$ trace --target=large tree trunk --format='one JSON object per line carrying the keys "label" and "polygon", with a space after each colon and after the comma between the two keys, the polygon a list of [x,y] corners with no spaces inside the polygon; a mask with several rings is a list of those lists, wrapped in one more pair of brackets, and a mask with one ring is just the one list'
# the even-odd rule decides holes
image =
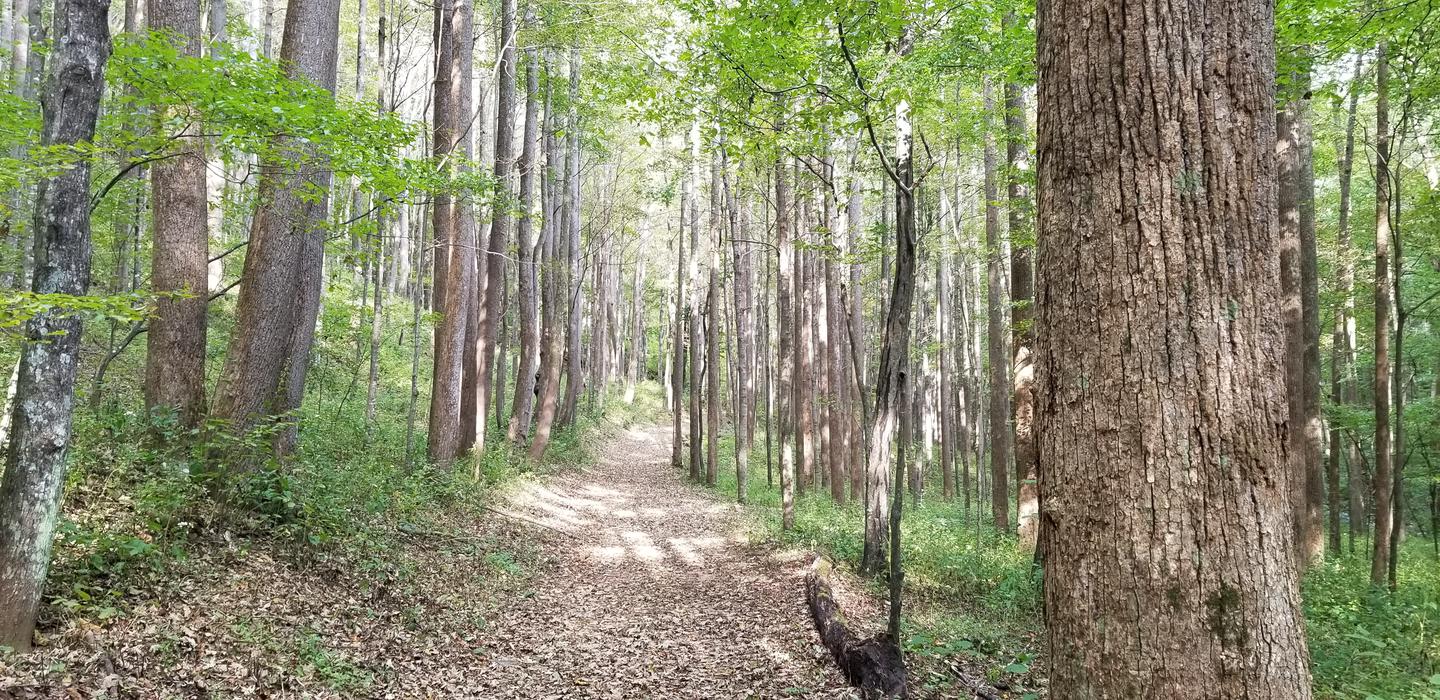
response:
{"label": "large tree trunk", "polygon": [[538,50],[532,47],[526,50],[526,107],[520,163],[520,209],[523,213],[517,224],[518,269],[517,273],[518,317],[520,344],[512,411],[507,437],[511,443],[523,442],[528,435],[533,412],[538,356],[539,330],[538,324],[536,244],[533,239],[535,210],[532,206],[536,166],[535,149],[538,132],[539,71]]}
{"label": "large tree trunk", "polygon": [[[987,365],[989,369],[988,434],[990,462],[991,512],[994,527],[1003,532],[1010,528],[1008,474],[1010,467],[1010,400],[1012,388],[1009,378],[1009,365],[1012,359],[1007,351],[1004,285],[1004,254],[999,228],[996,144],[994,134],[987,131],[984,148],[984,171],[985,227],[987,262]],[[986,114],[991,115],[994,111],[989,82],[984,87]]]}
{"label": "large tree trunk", "polygon": [[[56,309],[41,312],[26,321],[11,419],[12,427],[0,490],[0,604],[0,645],[22,651],[29,650],[49,561],[65,477],[65,457],[69,445],[75,382],[83,327],[81,316]],[[42,146],[84,147],[92,141],[104,87],[104,69],[110,53],[107,2],[94,0],[57,0],[54,18],[56,35],[66,38],[51,49],[52,70],[42,100]],[[36,262],[31,290],[38,294],[87,295],[90,281],[90,161],[83,159],[40,184],[35,209]]]}
{"label": "large tree trunk", "polygon": [[[258,209],[253,217],[228,355],[216,387],[213,416],[227,422],[232,433],[245,433],[260,420],[299,409],[320,302],[325,227],[329,208],[328,196],[313,197],[312,192],[329,192],[331,177],[313,149],[281,136],[281,146],[293,154],[262,166]],[[331,92],[335,89],[339,23],[339,0],[291,0],[286,12],[280,59],[292,78],[305,79]],[[282,431],[277,446],[282,452],[293,444],[295,422]],[[307,163],[302,173],[294,165]]]}
{"label": "large tree trunk", "polygon": [[[471,318],[470,310],[475,288],[475,228],[460,220],[464,201],[436,195],[434,206],[434,225],[437,257],[436,271],[444,270],[444,285],[437,284],[436,306],[443,315],[435,331],[435,351],[428,440],[429,457],[433,463],[446,468],[462,454],[469,442],[463,433],[461,412],[467,331]],[[453,173],[455,158],[464,156],[461,141],[463,59],[456,55],[469,50],[469,34],[460,32],[462,24],[468,29],[469,7],[466,0],[449,0],[435,7],[440,16],[440,44],[435,81],[434,121],[434,148],[436,157],[446,159]]]}
{"label": "large tree trunk", "polygon": [[1375,522],[1370,583],[1376,587],[1385,585],[1389,566],[1389,544],[1392,522],[1392,451],[1390,421],[1390,360],[1389,356],[1391,323],[1390,198],[1390,143],[1388,111],[1388,80],[1389,68],[1386,43],[1382,41],[1377,51],[1376,82],[1377,89],[1375,202],[1376,225],[1374,300],[1375,329],[1373,386],[1375,431],[1374,508]]}
{"label": "large tree trunk", "polygon": [[[159,294],[147,335],[144,393],[147,411],[174,411],[181,427],[194,427],[204,418],[205,406],[206,309],[208,302],[208,248],[205,147],[199,123],[186,123],[175,139],[176,155],[152,163],[151,179],[153,200],[152,289]],[[201,51],[199,0],[147,0],[146,16],[150,30],[169,32],[185,41],[181,54],[198,58]]]}
{"label": "large tree trunk", "polygon": [[[1311,692],[1292,538],[1282,357],[1284,329],[1279,316],[1274,196],[1274,43],[1272,5],[1262,0],[1233,0],[1183,8],[1152,0],[1123,5],[1084,0],[1039,4],[1038,217],[1036,412],[1051,696],[1059,698],[1310,698]],[[1131,26],[1122,51],[1120,34],[1091,31],[1097,16],[1112,26]]]}

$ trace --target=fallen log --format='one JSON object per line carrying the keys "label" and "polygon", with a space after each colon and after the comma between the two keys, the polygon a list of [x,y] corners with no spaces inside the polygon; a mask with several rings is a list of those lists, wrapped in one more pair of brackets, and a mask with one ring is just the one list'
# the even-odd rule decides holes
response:
{"label": "fallen log", "polygon": [[904,698],[908,696],[905,667],[898,644],[885,633],[861,639],[850,628],[833,596],[829,581],[834,565],[823,557],[817,557],[806,575],[806,593],[808,606],[823,644],[832,654],[846,679],[868,698]]}

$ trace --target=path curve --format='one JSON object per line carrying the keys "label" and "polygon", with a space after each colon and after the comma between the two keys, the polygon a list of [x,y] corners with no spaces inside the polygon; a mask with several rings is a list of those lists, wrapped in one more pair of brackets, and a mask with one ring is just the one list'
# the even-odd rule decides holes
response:
{"label": "path curve", "polygon": [[670,432],[662,426],[623,429],[604,449],[595,467],[532,484],[511,494],[506,509],[546,526],[532,528],[546,549],[546,561],[531,596],[517,599],[488,633],[488,666],[477,680],[503,698],[855,698],[817,642],[803,600],[804,558],[779,555],[747,545],[739,533],[742,517],[735,507],[688,483],[669,464]]}

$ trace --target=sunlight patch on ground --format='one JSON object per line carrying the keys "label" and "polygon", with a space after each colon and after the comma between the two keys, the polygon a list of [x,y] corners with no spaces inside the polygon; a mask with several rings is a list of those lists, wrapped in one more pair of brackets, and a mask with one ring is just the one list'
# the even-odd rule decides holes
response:
{"label": "sunlight patch on ground", "polygon": [[651,537],[646,533],[635,531],[628,531],[621,534],[622,538],[630,545],[631,550],[637,558],[648,561],[661,561],[667,558],[664,551],[655,546]]}

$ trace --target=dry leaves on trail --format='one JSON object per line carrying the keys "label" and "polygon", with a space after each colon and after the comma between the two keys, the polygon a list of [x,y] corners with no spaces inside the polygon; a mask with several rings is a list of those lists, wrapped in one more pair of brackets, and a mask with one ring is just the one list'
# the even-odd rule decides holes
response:
{"label": "dry leaves on trail", "polygon": [[855,698],[815,639],[800,591],[806,557],[778,555],[744,544],[737,510],[686,484],[668,465],[668,434],[661,428],[625,431],[602,451],[603,461],[592,470],[523,483],[495,508],[507,515],[462,516],[422,531],[397,531],[396,548],[377,560],[330,553],[316,557],[267,541],[197,541],[189,558],[127,594],[121,615],[103,621],[74,616],[43,632],[42,647],[27,656],[0,658],[0,698],[836,698]]}
{"label": "dry leaves on trail", "polygon": [[534,595],[516,601],[499,621],[486,650],[491,659],[482,681],[499,696],[518,698],[855,698],[816,641],[800,594],[805,562],[800,558],[775,556],[748,546],[737,534],[741,520],[732,505],[719,503],[684,482],[669,466],[669,434],[662,428],[632,428],[615,439],[596,468],[517,490],[508,506],[514,513],[572,536],[549,534],[546,549],[554,548],[546,571],[537,579]]}

